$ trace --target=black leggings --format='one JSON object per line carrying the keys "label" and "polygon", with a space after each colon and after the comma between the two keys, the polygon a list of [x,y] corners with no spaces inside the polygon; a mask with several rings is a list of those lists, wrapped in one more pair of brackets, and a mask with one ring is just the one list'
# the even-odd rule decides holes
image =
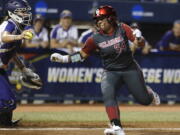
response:
{"label": "black leggings", "polygon": [[143,105],[147,105],[151,104],[153,99],[152,95],[148,93],[145,82],[143,76],[142,72],[138,64],[134,63],[133,63],[126,69],[125,69],[118,71],[104,71],[103,74],[101,84],[101,88],[105,105],[106,106],[114,106],[118,105],[116,98],[116,90],[122,86],[124,84],[128,85],[128,89],[130,92],[139,103]]}

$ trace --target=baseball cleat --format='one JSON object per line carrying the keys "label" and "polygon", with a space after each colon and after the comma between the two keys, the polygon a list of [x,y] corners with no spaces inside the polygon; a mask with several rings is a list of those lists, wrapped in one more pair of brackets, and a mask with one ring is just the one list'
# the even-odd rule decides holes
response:
{"label": "baseball cleat", "polygon": [[156,105],[160,105],[161,102],[160,99],[159,95],[150,88],[152,87],[146,86],[149,93],[151,93],[153,95],[153,99],[152,104]]}
{"label": "baseball cleat", "polygon": [[11,126],[13,127],[17,127],[19,122],[22,120],[20,119],[16,120],[13,120]]}
{"label": "baseball cleat", "polygon": [[111,127],[104,130],[104,134],[107,135],[125,135],[125,133],[123,129],[121,127],[113,125],[112,127],[111,125]]}
{"label": "baseball cleat", "polygon": [[0,122],[0,127],[9,127],[9,128],[13,127],[17,127],[19,122],[22,120],[21,119],[10,121]]}

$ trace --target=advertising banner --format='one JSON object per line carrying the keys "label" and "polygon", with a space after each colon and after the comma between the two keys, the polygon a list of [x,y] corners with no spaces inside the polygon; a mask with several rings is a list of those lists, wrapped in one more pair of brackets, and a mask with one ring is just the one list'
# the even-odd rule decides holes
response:
{"label": "advertising banner", "polygon": [[[43,81],[43,86],[41,90],[36,92],[39,93],[48,94],[54,96],[59,96],[59,95],[63,97],[64,95],[71,94],[75,97],[79,97],[83,98],[85,97],[92,98],[101,97],[101,91],[100,87],[101,77],[103,70],[100,58],[95,55],[91,56],[86,60],[84,62],[67,64],[55,63],[50,62],[49,53],[44,53],[41,49],[40,53],[36,52],[39,50],[35,50],[34,55],[37,54],[29,59],[36,71],[41,77]],[[180,61],[179,63],[180,54],[176,53],[156,52],[145,56],[139,54],[135,55],[135,59],[137,60],[141,67],[143,72],[146,83],[150,86],[156,91],[163,97],[174,95],[177,99],[180,95]],[[122,89],[117,91],[118,96],[129,96],[130,94],[126,88],[127,87],[122,87]],[[12,71],[11,75],[14,73]],[[27,56],[27,51],[26,54]]]}

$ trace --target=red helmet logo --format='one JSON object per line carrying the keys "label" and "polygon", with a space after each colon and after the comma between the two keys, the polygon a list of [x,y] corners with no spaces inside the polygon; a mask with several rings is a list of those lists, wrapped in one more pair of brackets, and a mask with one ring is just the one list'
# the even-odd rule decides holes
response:
{"label": "red helmet logo", "polygon": [[100,17],[107,17],[112,16],[116,17],[116,11],[114,10],[115,9],[110,6],[102,6],[96,10],[94,15],[94,19]]}
{"label": "red helmet logo", "polygon": [[104,15],[106,15],[106,10],[102,9],[97,9],[96,12],[96,16],[98,17]]}

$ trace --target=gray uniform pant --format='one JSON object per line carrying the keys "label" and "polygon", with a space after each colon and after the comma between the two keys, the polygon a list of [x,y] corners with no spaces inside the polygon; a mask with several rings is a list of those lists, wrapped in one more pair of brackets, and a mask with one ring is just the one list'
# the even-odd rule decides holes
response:
{"label": "gray uniform pant", "polygon": [[148,93],[143,76],[142,72],[138,64],[134,63],[133,63],[127,68],[122,70],[116,71],[104,71],[102,76],[101,87],[102,92],[105,106],[114,106],[118,105],[116,98],[116,90],[122,86],[124,84],[126,84],[130,92],[139,103],[143,105],[147,105],[151,104],[153,99],[152,95]]}

